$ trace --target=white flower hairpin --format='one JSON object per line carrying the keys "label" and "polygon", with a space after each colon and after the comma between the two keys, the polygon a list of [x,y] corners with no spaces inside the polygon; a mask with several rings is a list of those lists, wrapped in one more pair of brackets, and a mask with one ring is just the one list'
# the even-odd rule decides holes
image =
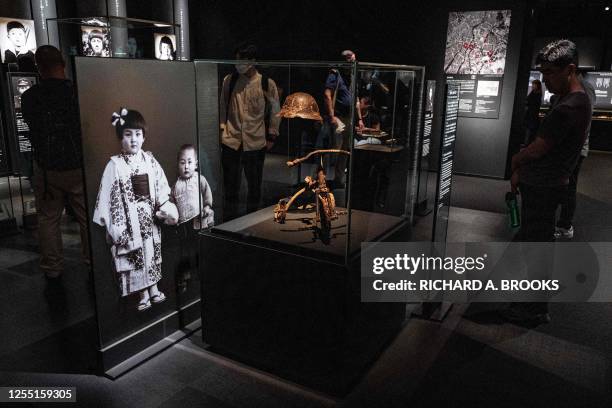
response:
{"label": "white flower hairpin", "polygon": [[119,123],[122,127],[125,123],[125,119],[123,119],[127,116],[128,112],[129,111],[125,108],[121,108],[120,113],[114,112],[113,112],[111,120],[112,124],[115,128]]}

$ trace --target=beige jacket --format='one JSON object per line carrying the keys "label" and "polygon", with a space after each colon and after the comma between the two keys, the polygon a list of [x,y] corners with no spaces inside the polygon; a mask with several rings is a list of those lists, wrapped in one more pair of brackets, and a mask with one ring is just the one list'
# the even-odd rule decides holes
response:
{"label": "beige jacket", "polygon": [[[220,115],[221,143],[235,150],[239,149],[241,145],[244,151],[260,150],[266,146],[266,132],[264,119],[266,112],[266,103],[264,99],[264,92],[261,85],[261,73],[256,73],[251,79],[244,75],[239,75],[230,99],[229,90],[231,75],[224,77],[219,109]],[[280,111],[278,91],[274,81],[269,78],[268,90],[265,95],[269,108],[269,124],[268,133],[272,135],[278,135],[281,118],[276,115]]]}

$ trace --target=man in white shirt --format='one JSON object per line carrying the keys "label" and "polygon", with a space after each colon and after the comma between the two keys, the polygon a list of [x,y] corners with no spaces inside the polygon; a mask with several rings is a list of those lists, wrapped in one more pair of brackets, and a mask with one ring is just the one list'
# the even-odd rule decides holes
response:
{"label": "man in white shirt", "polygon": [[224,180],[224,221],[229,220],[238,216],[239,208],[239,195],[243,168],[247,184],[247,214],[259,208],[264,163],[266,151],[272,147],[279,132],[280,118],[276,115],[280,110],[278,91],[274,81],[259,73],[254,65],[257,49],[251,43],[236,48],[236,59],[244,61],[236,65],[236,73],[228,75],[224,78],[220,103],[220,120],[223,176]]}

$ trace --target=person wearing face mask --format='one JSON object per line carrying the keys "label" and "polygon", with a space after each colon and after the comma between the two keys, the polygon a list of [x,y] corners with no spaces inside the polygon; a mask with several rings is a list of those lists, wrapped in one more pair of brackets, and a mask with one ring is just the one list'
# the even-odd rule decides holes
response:
{"label": "person wearing face mask", "polygon": [[24,92],[21,98],[22,114],[30,130],[30,139],[34,154],[34,176],[32,182],[35,194],[39,232],[40,254],[40,267],[47,277],[52,279],[60,277],[63,271],[63,261],[60,223],[66,199],[72,209],[80,226],[83,257],[89,263],[89,252],[82,167],[81,130],[77,100],[73,85],[65,76],[65,64],[60,51],[53,46],[45,45],[38,48],[35,57],[40,77],[40,83],[32,86]]}
{"label": "person wearing face mask", "polygon": [[220,103],[220,139],[222,151],[222,163],[225,194],[223,208],[225,222],[238,216],[240,210],[238,200],[243,169],[247,184],[247,214],[259,208],[264,163],[266,151],[271,149],[279,132],[280,118],[276,115],[280,110],[278,91],[274,81],[258,72],[254,64],[258,49],[252,44],[245,44],[238,47],[235,52],[236,59],[241,61],[235,66],[236,73],[227,75],[223,81]]}

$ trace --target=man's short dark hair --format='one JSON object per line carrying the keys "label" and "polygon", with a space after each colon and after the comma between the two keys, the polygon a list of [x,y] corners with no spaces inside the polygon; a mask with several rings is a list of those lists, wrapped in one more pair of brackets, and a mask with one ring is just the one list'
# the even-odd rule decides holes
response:
{"label": "man's short dark hair", "polygon": [[245,42],[236,47],[234,54],[238,56],[242,59],[249,59],[253,60],[257,59],[257,48],[254,44],[249,42]]}
{"label": "man's short dark hair", "polygon": [[13,29],[20,29],[24,31],[25,31],[25,28],[23,24],[17,21],[12,21],[8,22],[6,27],[7,33],[11,31]]}
{"label": "man's short dark hair", "polygon": [[565,67],[570,64],[574,64],[578,68],[578,51],[574,42],[564,39],[551,42],[543,48],[541,49],[536,58],[536,65],[541,65],[545,63],[549,63],[561,67]]}
{"label": "man's short dark hair", "polygon": [[55,47],[51,45],[41,45],[36,51],[35,56],[35,60],[38,67],[39,71],[48,71],[52,70],[56,68],[63,68],[65,64],[63,57],[60,51]]}

